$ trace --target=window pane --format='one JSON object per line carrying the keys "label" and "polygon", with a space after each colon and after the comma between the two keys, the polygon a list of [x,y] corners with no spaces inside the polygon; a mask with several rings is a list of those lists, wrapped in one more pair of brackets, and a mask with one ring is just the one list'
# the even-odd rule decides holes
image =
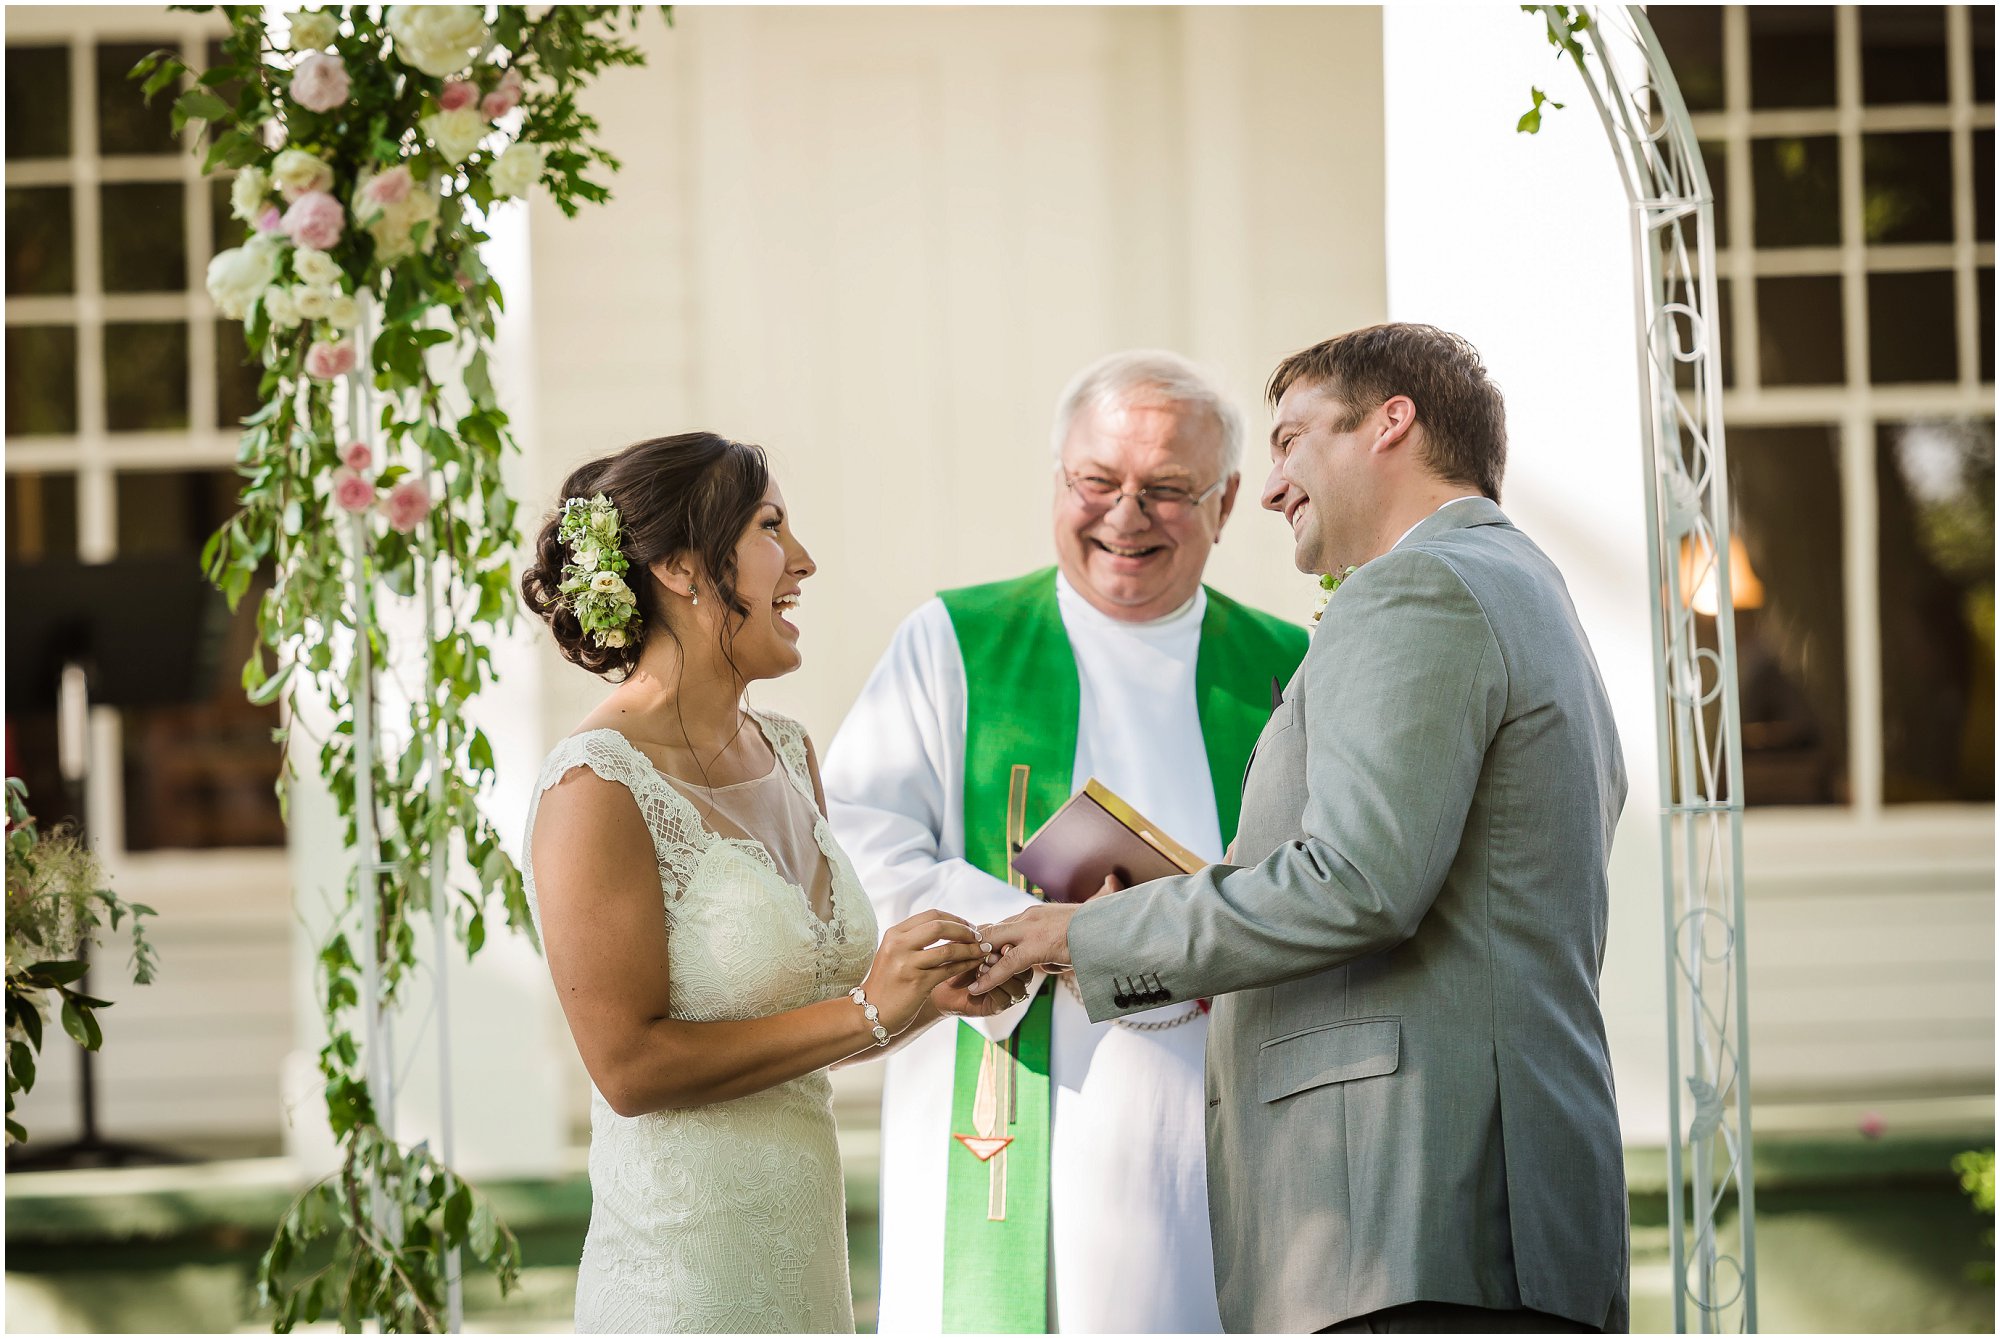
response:
{"label": "window pane", "polygon": [[177,92],[173,86],[164,89],[146,104],[140,82],[129,79],[130,72],[145,56],[161,48],[178,48],[173,38],[162,38],[156,41],[99,45],[96,49],[96,101],[99,124],[99,152],[108,155],[131,154],[178,154],[182,148],[171,132],[171,107]]}
{"label": "window pane", "polygon": [[[1717,311],[1715,315],[1720,343],[1721,386],[1726,390],[1735,385],[1732,354],[1733,340],[1731,321],[1733,317],[1730,280],[1718,278],[1717,283]],[[1677,314],[1674,333],[1677,347],[1684,349],[1692,347],[1695,337],[1692,322]],[[1694,363],[1678,363],[1675,369],[1676,384],[1683,389],[1692,389],[1694,385]],[[1677,303],[1686,302],[1686,288],[1678,282],[1668,284],[1666,295],[1669,302]]]}
{"label": "window pane", "polygon": [[1752,108],[1831,107],[1836,102],[1834,12],[1832,6],[1746,6],[1749,27],[1751,100]]}
{"label": "window pane", "polygon": [[70,88],[69,49],[64,46],[8,46],[6,58],[6,156],[10,159],[65,157],[70,154]]}
{"label": "window pane", "polygon": [[1994,135],[1991,128],[1972,131],[1972,185],[1975,216],[1974,240],[1989,242],[1993,241],[1994,185]]}
{"label": "window pane", "polygon": [[101,194],[104,289],[108,292],[179,292],[188,289],[182,185],[172,183],[131,183],[102,186]]}
{"label": "window pane", "polygon": [[217,393],[218,427],[239,428],[243,419],[256,412],[262,404],[259,388],[263,368],[251,361],[245,342],[244,327],[240,322],[221,320],[216,322]]}
{"label": "window pane", "polygon": [[1868,276],[1871,381],[1876,384],[1919,382],[1954,382],[1958,380],[1954,273],[1945,272],[1873,273]]}
{"label": "window pane", "polygon": [[1884,704],[1884,800],[1890,803],[1950,801],[1991,803],[1994,791],[1993,644],[1994,445],[1992,421],[1882,424],[1877,431],[1877,470]]}
{"label": "window pane", "polygon": [[184,323],[150,324],[107,324],[104,329],[107,427],[113,431],[174,431],[188,428],[188,329]]}
{"label": "window pane", "polygon": [[1765,277],[1757,279],[1759,355],[1763,386],[1838,384],[1845,379],[1844,326],[1840,276]]}
{"label": "window pane", "polygon": [[1841,491],[1836,430],[1824,425],[1728,428],[1728,460],[1736,536],[1742,541],[1741,570],[1732,569],[1734,597],[1746,804],[1754,805],[1842,804],[1849,800]]}
{"label": "window pane", "polygon": [[9,187],[6,192],[6,294],[11,295],[71,294],[74,290],[71,189],[66,186]]}
{"label": "window pane", "polygon": [[1840,240],[1838,140],[1833,136],[1755,139],[1751,144],[1755,221],[1755,244],[1760,247],[1838,245]]}
{"label": "window pane", "polygon": [[[225,623],[210,679],[197,703],[124,710],[124,781],[128,849],[139,850],[283,845],[284,831],[273,790],[282,755],[269,736],[280,721],[277,706],[252,707],[240,689],[239,672],[254,643],[256,604],[267,583],[259,579]],[[116,480],[120,556],[151,556],[195,566],[202,543],[234,513],[240,480],[228,470],[120,474]]]}
{"label": "window pane", "polygon": [[1976,284],[1979,304],[1980,380],[1989,385],[1994,382],[1994,326],[1995,322],[1994,299],[1995,272],[1992,267],[1983,267],[1978,271]]}
{"label": "window pane", "polygon": [[33,562],[49,559],[74,559],[77,555],[78,533],[76,477],[68,473],[8,472],[5,485],[6,539],[5,551],[7,563]]}
{"label": "window pane", "polygon": [[1724,91],[1722,52],[1722,10],[1720,6],[1695,5],[1652,6],[1646,15],[1660,41],[1690,112],[1723,109]]}
{"label": "window pane", "polygon": [[1952,181],[1950,138],[1948,131],[1898,134],[1871,134],[1862,136],[1864,241],[1871,243],[1950,242],[1953,235],[1951,215]]}
{"label": "window pane", "polygon": [[1977,103],[1992,104],[1994,100],[1994,84],[1993,7],[1976,5],[1970,7],[1972,46],[1973,98]]}
{"label": "window pane", "polygon": [[1726,247],[1729,243],[1728,198],[1727,193],[1727,147],[1724,143],[1703,141],[1699,146],[1704,166],[1714,199],[1715,241],[1718,248]]}
{"label": "window pane", "polygon": [[1873,105],[1919,103],[1946,104],[1949,100],[1945,9],[1941,6],[1864,6],[1860,8],[1862,102]]}
{"label": "window pane", "polygon": [[77,385],[77,343],[75,327],[10,325],[6,328],[6,435],[68,435],[78,430]]}

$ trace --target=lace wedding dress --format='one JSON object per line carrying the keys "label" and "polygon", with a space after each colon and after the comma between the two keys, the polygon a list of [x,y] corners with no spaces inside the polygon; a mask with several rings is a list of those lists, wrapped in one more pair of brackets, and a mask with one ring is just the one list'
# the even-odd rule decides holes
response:
{"label": "lace wedding dress", "polygon": [[[576,1327],[579,1332],[852,1332],[853,1320],[845,1230],[844,1190],[827,1074],[821,1070],[737,1100],[623,1118],[592,1088],[589,1167],[593,1204],[577,1284]],[[752,712],[775,752],[783,803],[808,806],[811,835],[831,874],[831,914],[822,922],[799,879],[786,879],[763,842],[715,832],[694,802],[618,731],[602,728],[563,739],[544,762],[529,815],[529,851],[540,795],[578,766],[631,790],[655,842],[668,938],[672,1017],[692,1021],[738,1020],[769,1015],[842,995],[865,978],[877,940],[873,911],[814,801],[802,728],[785,718]],[[527,898],[540,928],[531,860],[524,867]]]}

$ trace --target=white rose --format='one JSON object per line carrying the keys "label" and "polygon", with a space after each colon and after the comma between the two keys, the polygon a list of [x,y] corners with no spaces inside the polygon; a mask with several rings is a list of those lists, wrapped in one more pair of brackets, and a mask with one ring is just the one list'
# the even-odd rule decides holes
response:
{"label": "white rose", "polygon": [[591,581],[591,590],[596,593],[603,594],[608,594],[623,587],[623,582],[616,572],[602,571],[595,574]]}
{"label": "white rose", "polygon": [[273,327],[279,330],[290,330],[298,326],[302,318],[289,288],[274,286],[266,291],[263,301],[264,309]]}
{"label": "white rose", "polygon": [[341,292],[332,297],[326,319],[339,330],[352,330],[359,326],[361,318],[361,308],[358,299],[352,294]]}
{"label": "white rose", "polygon": [[249,166],[239,171],[231,184],[231,208],[233,216],[241,220],[254,223],[272,186],[269,176],[261,167]]}
{"label": "white rose", "polygon": [[290,17],[290,50],[305,51],[322,49],[333,43],[338,33],[339,21],[336,15],[318,11],[296,13]]}
{"label": "white rose", "polygon": [[286,149],[277,156],[273,166],[272,179],[287,200],[294,200],[307,192],[325,190],[333,183],[333,171],[329,164],[316,156],[298,149]]}
{"label": "white rose", "polygon": [[513,144],[502,153],[493,167],[490,176],[496,197],[525,197],[541,177],[548,151],[546,146],[522,142]]}
{"label": "white rose", "polygon": [[613,648],[622,648],[628,644],[628,635],[623,629],[598,632],[596,636],[600,645]]}
{"label": "white rose", "polygon": [[491,130],[491,124],[476,108],[464,107],[453,110],[434,113],[421,119],[419,126],[449,165],[459,165]]}
{"label": "white rose", "polygon": [[437,78],[461,72],[490,41],[490,32],[482,19],[483,7],[452,5],[393,6],[388,10],[386,26],[395,43],[395,53],[401,61]]}
{"label": "white rose", "polygon": [[301,248],[294,254],[292,263],[294,272],[301,281],[314,287],[329,288],[337,286],[342,274],[340,266],[326,252],[308,248]]}
{"label": "white rose", "polygon": [[429,223],[422,240],[422,250],[427,254],[435,248],[440,204],[439,197],[425,186],[415,186],[403,201],[387,206],[367,225],[377,244],[377,259],[386,263],[408,256],[417,248],[410,234],[420,224]]}
{"label": "white rose", "polygon": [[581,541],[573,547],[573,560],[576,566],[587,571],[595,570],[601,559],[601,551],[596,545]]}
{"label": "white rose", "polygon": [[332,295],[323,289],[299,284],[291,289],[291,298],[300,316],[308,320],[319,320],[327,317],[331,309]]}
{"label": "white rose", "polygon": [[247,245],[220,252],[211,259],[206,274],[206,287],[218,310],[228,319],[242,320],[259,297],[276,277],[276,253],[272,248]]}

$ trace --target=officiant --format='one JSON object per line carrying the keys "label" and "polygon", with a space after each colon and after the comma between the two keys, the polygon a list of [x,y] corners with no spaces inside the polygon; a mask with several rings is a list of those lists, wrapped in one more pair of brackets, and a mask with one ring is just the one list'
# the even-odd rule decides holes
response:
{"label": "officiant", "polygon": [[[1219,860],[1236,824],[1241,779],[1255,738],[1307,648],[1305,629],[1243,606],[1202,584],[1203,569],[1237,500],[1243,429],[1240,413],[1193,363],[1162,350],[1112,354],[1079,372],[1060,398],[1054,424],[1054,567],[995,583],[942,592],[903,621],[828,751],[824,776],[831,820],[884,924],[934,906],[986,923],[1029,907],[1037,894],[1009,866],[1010,853],[1093,775],[1203,860]],[[1037,978],[1024,1003],[990,1019],[933,1028],[887,1059],[882,1123],[880,1332],[1219,1332],[1207,1210],[1203,1070],[1207,1008],[1198,1001],[1091,1024],[1066,977]]]}

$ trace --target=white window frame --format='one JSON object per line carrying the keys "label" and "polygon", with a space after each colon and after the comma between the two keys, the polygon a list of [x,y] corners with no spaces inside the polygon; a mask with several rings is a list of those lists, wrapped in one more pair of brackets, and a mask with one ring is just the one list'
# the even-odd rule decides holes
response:
{"label": "white window frame", "polygon": [[[207,44],[228,36],[227,24],[218,18],[139,7],[14,7],[7,14],[6,45],[67,47],[69,63],[70,154],[65,158],[7,160],[7,186],[70,186],[74,285],[71,295],[6,297],[7,325],[71,325],[77,340],[77,433],[6,438],[7,473],[70,474],[76,479],[78,556],[87,563],[114,557],[117,531],[117,480],[120,474],[231,467],[236,460],[239,432],[217,426],[217,313],[203,283],[212,247],[211,191],[195,149],[203,131],[190,125],[176,155],[101,155],[98,146],[95,49],[101,43],[152,42],[174,46],[197,71],[208,66]],[[127,852],[125,842],[121,720],[116,709],[101,706],[91,712],[86,800],[95,845],[125,896],[144,899],[145,891],[213,875],[217,860],[266,884],[288,878],[284,847]],[[188,288],[184,292],[121,294],[103,292],[99,186],[126,182],[182,183]],[[189,429],[176,432],[109,432],[105,412],[104,325],[124,321],[185,322],[189,331]],[[156,97],[170,100],[178,91],[171,85]]]}
{"label": "white window frame", "polygon": [[[1863,106],[1859,8],[1835,6],[1836,105],[1832,108],[1753,109],[1750,104],[1750,24],[1744,5],[1722,6],[1724,108],[1691,115],[1698,140],[1724,146],[1729,246],[1718,250],[1718,270],[1731,284],[1732,319],[1729,334],[1736,384],[1722,395],[1725,426],[1824,424],[1834,429],[1839,443],[1848,685],[1847,805],[1753,807],[1746,812],[1746,850],[1757,882],[1851,877],[1883,848],[1980,866],[1991,883],[1993,805],[1970,803],[1884,804],[1883,687],[1877,544],[1876,425],[1914,417],[1994,417],[1994,387],[1980,380],[1977,270],[1994,265],[1994,244],[1973,240],[1972,134],[1994,126],[1994,107],[1972,102],[1971,13],[1964,5],[1946,6],[1948,105]],[[1861,137],[1870,132],[1949,131],[1952,137],[1954,240],[1949,244],[1864,244]],[[1871,386],[1866,276],[1872,272],[1948,269],[1955,273],[1958,377],[1949,383]],[[1842,245],[1756,250],[1750,142],[1773,135],[1838,136]],[[1760,386],[1756,280],[1762,275],[1829,274],[1843,279],[1845,381],[1824,387]]]}

